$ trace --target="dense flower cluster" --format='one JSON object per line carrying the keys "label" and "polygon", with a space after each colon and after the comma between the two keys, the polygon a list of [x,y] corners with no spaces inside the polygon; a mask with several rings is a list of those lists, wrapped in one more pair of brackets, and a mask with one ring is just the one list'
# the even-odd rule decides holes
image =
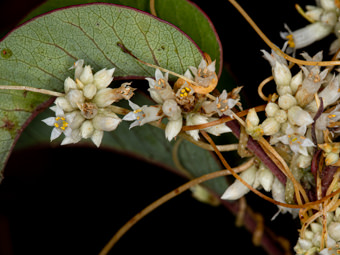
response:
{"label": "dense flower cluster", "polygon": [[[183,124],[190,125],[204,124],[217,119],[216,117],[226,114],[232,115],[231,109],[238,103],[238,93],[233,93],[230,99],[227,92],[223,91],[220,96],[215,99],[195,92],[190,83],[179,78],[173,87],[169,84],[168,73],[163,73],[157,68],[155,72],[155,78],[146,78],[149,84],[149,92],[156,105],[146,106],[139,106],[131,101],[135,89],[130,86],[131,83],[124,83],[118,88],[108,88],[113,79],[114,69],[103,69],[93,74],[90,65],[84,65],[84,60],[78,60],[71,69],[75,69],[74,79],[68,77],[65,81],[64,86],[65,96],[59,97],[55,100],[55,106],[51,107],[56,116],[42,120],[48,125],[54,127],[51,134],[51,141],[63,134],[65,135],[61,145],[76,143],[83,139],[91,139],[96,146],[100,146],[103,136],[103,131],[114,131],[121,121],[133,121],[129,128],[143,125],[150,122],[166,119],[165,137],[170,141],[180,133]],[[215,62],[208,63],[203,58],[198,67],[189,67],[184,76],[189,80],[197,83],[204,88],[209,86],[213,82],[217,83],[217,77],[215,71]],[[127,99],[132,110],[121,119],[117,115],[112,104]],[[216,136],[231,130],[225,125],[221,124],[204,130]],[[187,131],[195,140],[199,139],[199,130]]]}

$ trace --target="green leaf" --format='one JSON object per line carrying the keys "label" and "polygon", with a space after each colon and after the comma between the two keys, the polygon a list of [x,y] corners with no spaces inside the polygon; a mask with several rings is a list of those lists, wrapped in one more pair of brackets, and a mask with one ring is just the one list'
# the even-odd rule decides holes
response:
{"label": "green leaf", "polygon": [[[213,25],[210,20],[201,9],[194,4],[187,0],[157,0],[155,3],[156,16],[167,21],[176,26],[186,33],[200,48],[204,52],[208,53],[213,60],[216,60],[216,69],[220,77],[223,64],[222,47],[218,36]],[[47,0],[46,2],[31,12],[23,21],[26,21],[38,15],[60,8],[73,5],[97,2],[96,0]],[[150,13],[150,0],[100,0],[100,2],[119,4],[132,7]]]}
{"label": "green leaf", "polygon": [[[185,72],[188,66],[197,66],[202,58],[202,54],[195,44],[182,32],[175,27],[152,16],[134,9],[108,4],[92,4],[62,9],[36,18],[10,33],[0,44],[0,84],[28,86],[58,91],[62,91],[65,78],[74,74],[69,68],[76,59],[83,59],[96,70],[115,67],[115,77],[124,78],[154,76],[154,70],[139,63],[131,56],[123,52],[117,43],[121,43],[137,57],[147,62],[156,64],[181,74]],[[27,92],[2,90],[0,94],[0,169],[3,169],[10,152],[24,125],[29,119],[38,106],[47,101],[47,96]]]}
{"label": "green leaf", "polygon": [[[141,158],[151,163],[159,165],[165,168],[178,173],[178,165],[175,164],[173,157],[178,157],[178,160],[182,167],[184,167],[191,177],[198,177],[221,169],[220,165],[212,155],[212,152],[207,151],[185,140],[178,138],[180,140],[169,142],[165,137],[164,130],[150,125],[146,125],[129,129],[130,122],[122,122],[114,132],[105,132],[101,148],[108,148],[123,153],[127,153],[136,157]],[[38,144],[48,144],[51,130],[52,128],[42,125],[41,120],[50,117],[52,113],[51,111],[45,111],[34,119],[24,131],[17,144],[17,149],[26,148]],[[209,188],[219,195],[223,193],[227,186],[226,180],[223,176],[203,183]],[[139,93],[133,97],[133,101],[139,105],[151,105],[154,103]],[[52,143],[52,147],[59,146],[61,138]],[[83,141],[87,145],[93,146],[91,142]],[[176,153],[176,142],[180,142]]]}

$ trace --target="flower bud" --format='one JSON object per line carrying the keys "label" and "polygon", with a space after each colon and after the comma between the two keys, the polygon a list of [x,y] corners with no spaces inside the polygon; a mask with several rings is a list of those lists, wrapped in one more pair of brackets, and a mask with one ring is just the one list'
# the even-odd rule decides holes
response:
{"label": "flower bud", "polygon": [[293,125],[302,126],[306,126],[314,122],[313,121],[313,120],[309,113],[305,111],[300,107],[295,105],[288,110],[288,121]]}
{"label": "flower bud", "polygon": [[86,139],[91,137],[94,131],[94,128],[92,122],[93,121],[87,120],[85,121],[84,121],[80,128],[81,136]]}
{"label": "flower bud", "polygon": [[[186,118],[186,123],[188,126],[193,125],[197,125],[204,124],[208,122],[208,118],[205,116],[200,114],[196,114],[190,113],[192,114],[188,114]],[[196,141],[199,139],[199,130],[192,130],[190,131],[186,131],[186,133],[187,133],[193,137]]]}
{"label": "flower bud", "polygon": [[95,96],[94,95],[93,101],[98,107],[103,108],[108,106],[115,102],[116,98],[114,94],[114,90],[110,88],[105,88],[100,90],[99,90]]}
{"label": "flower bud", "polygon": [[254,108],[251,108],[248,112],[246,119],[246,124],[247,128],[249,127],[253,127],[259,125],[259,121],[260,121],[258,116]]}
{"label": "flower bud", "polygon": [[278,110],[279,110],[279,106],[276,103],[270,102],[266,105],[265,112],[268,117],[273,117]]}
{"label": "flower bud", "polygon": [[85,99],[82,91],[76,89],[72,89],[67,93],[65,97],[73,108],[75,109],[78,108],[78,104],[84,103]]}
{"label": "flower bud", "polygon": [[260,183],[264,189],[264,190],[268,192],[272,189],[272,185],[274,180],[274,176],[270,170],[262,164],[261,164],[260,168],[258,172],[258,178]]}
{"label": "flower bud", "polygon": [[292,77],[290,84],[291,90],[293,95],[294,95],[301,84],[302,84],[303,80],[303,75],[302,71],[299,71],[297,74]]}
{"label": "flower bud", "polygon": [[306,168],[310,166],[311,164],[312,157],[308,155],[308,156],[301,154],[300,153],[297,159],[296,163],[299,168]]}
{"label": "flower bud", "polygon": [[95,129],[103,131],[111,131],[115,130],[121,121],[121,120],[115,113],[111,112],[112,113],[107,113],[103,114],[103,113],[96,115],[93,120],[93,125]]}
{"label": "flower bud", "polygon": [[101,143],[103,136],[104,132],[99,130],[95,130],[91,137],[91,139],[96,146],[99,147]]}
{"label": "flower bud", "polygon": [[91,99],[96,95],[97,89],[95,85],[93,84],[89,84],[85,86],[83,90],[84,95],[87,99]]}
{"label": "flower bud", "polygon": [[170,100],[166,100],[163,104],[162,109],[165,115],[171,120],[175,120],[180,118],[180,119],[182,118],[181,113],[181,108],[178,106],[176,101],[172,99],[168,99]]}
{"label": "flower bud", "polygon": [[66,114],[66,117],[70,117],[69,116],[72,118],[72,122],[69,124],[71,129],[73,130],[78,129],[79,129],[81,125],[85,119],[79,111],[74,111],[68,114]]}
{"label": "flower bud", "polygon": [[69,90],[73,89],[77,89],[78,88],[76,83],[72,78],[68,77],[67,77],[64,82],[64,90],[66,94],[67,92],[68,94]]}
{"label": "flower bud", "polygon": [[329,153],[326,155],[325,162],[327,166],[330,165],[335,164],[339,159],[339,153],[331,153],[333,152]]}
{"label": "flower bud", "polygon": [[113,79],[113,74],[115,70],[115,68],[113,68],[108,70],[104,69],[103,69],[99,71],[94,74],[94,80],[93,82],[95,86],[96,86],[98,90],[105,88],[109,86]]}
{"label": "flower bud", "polygon": [[93,76],[91,67],[88,65],[86,65],[83,71],[80,75],[79,79],[82,83],[87,84],[94,82],[93,81]]}
{"label": "flower bud", "polygon": [[328,233],[330,237],[336,241],[340,241],[340,223],[338,222],[333,222],[329,224],[328,229]]}
{"label": "flower bud", "polygon": [[64,97],[57,97],[56,101],[55,99],[55,104],[59,106],[63,111],[68,112],[73,111],[74,109],[67,99]]}
{"label": "flower bud", "polygon": [[182,127],[182,118],[178,118],[174,120],[169,120],[169,121],[166,126],[165,130],[165,134],[166,138],[170,141],[179,133]]}
{"label": "flower bud", "polygon": [[287,86],[288,87],[290,83],[291,79],[291,74],[290,70],[287,65],[281,63],[277,61],[275,66],[273,69],[273,76],[277,87]]}
{"label": "flower bud", "polygon": [[293,106],[297,104],[297,102],[294,96],[293,96],[289,94],[285,94],[285,95],[280,96],[278,100],[278,103],[281,109],[286,110],[287,110]]}
{"label": "flower bud", "polygon": [[280,123],[275,120],[276,119],[272,117],[268,117],[261,125],[261,126],[263,130],[263,134],[266,135],[270,136],[276,134],[280,129]]}
{"label": "flower bud", "polygon": [[274,117],[276,121],[280,123],[281,124],[285,123],[287,120],[287,115],[286,111],[282,110],[278,110],[280,111],[277,111]]}
{"label": "flower bud", "polygon": [[[249,190],[243,183],[238,180],[235,180],[235,182],[229,186],[222,196],[221,199],[228,200],[236,200],[240,198],[250,191]],[[241,173],[240,176],[244,181],[250,185],[254,185],[253,184],[255,180],[257,168],[253,165],[246,170]]]}

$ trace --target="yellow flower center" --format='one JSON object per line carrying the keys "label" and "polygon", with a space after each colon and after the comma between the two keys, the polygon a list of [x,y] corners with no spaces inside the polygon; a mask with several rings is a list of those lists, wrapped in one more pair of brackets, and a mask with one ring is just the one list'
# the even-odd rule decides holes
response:
{"label": "yellow flower center", "polygon": [[188,87],[185,87],[181,89],[180,92],[180,97],[187,97],[189,92],[192,90]]}
{"label": "yellow flower center", "polygon": [[55,120],[56,122],[54,124],[55,127],[61,129],[62,131],[66,131],[64,130],[68,127],[68,123],[66,121],[64,117],[56,117]]}
{"label": "yellow flower center", "polygon": [[289,47],[294,48],[295,48],[295,44],[294,39],[292,34],[290,34],[285,37],[288,39],[288,43]]}

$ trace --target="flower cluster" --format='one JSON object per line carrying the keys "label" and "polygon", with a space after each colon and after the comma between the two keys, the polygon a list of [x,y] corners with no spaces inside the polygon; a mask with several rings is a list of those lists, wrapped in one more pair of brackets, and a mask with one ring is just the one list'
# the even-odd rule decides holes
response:
{"label": "flower cluster", "polygon": [[133,95],[134,89],[127,83],[122,84],[120,88],[112,89],[107,87],[113,80],[114,69],[103,69],[93,74],[90,65],[84,66],[84,60],[78,60],[71,69],[75,69],[75,74],[74,79],[69,77],[65,80],[64,85],[65,96],[59,97],[55,100],[55,106],[50,108],[55,112],[56,116],[42,120],[48,125],[54,127],[51,134],[51,140],[57,139],[63,132],[65,136],[62,142],[62,145],[79,142],[83,137],[85,139],[90,138],[96,146],[99,146],[102,140],[104,131],[111,131],[115,130],[121,121],[112,108],[111,104],[122,99],[129,100]]}
{"label": "flower cluster", "polygon": [[[163,118],[167,119],[165,131],[166,138],[170,141],[178,135],[184,125],[201,125],[216,120],[218,116],[225,115],[232,115],[231,109],[239,102],[238,93],[229,94],[224,90],[218,98],[207,97],[205,94],[197,93],[194,86],[189,81],[193,81],[203,88],[209,87],[213,83],[217,83],[217,77],[215,71],[215,62],[208,63],[204,58],[197,68],[191,66],[183,75],[188,79],[179,78],[176,82],[173,87],[169,83],[168,73],[163,73],[157,68],[155,72],[155,79],[151,78],[146,78],[149,84],[149,91],[151,98],[158,104],[153,106],[144,106],[140,107],[130,101],[130,106],[134,111],[127,115],[122,120],[134,121],[130,127],[132,127]],[[223,133],[230,132],[230,130],[225,124],[221,124],[212,127],[206,128],[205,131],[217,136]],[[185,131],[197,141],[199,138],[199,130]]]}
{"label": "flower cluster", "polygon": [[[55,101],[55,105],[51,108],[56,116],[42,120],[48,125],[54,127],[51,134],[51,141],[63,134],[65,135],[61,145],[76,143],[83,139],[91,139],[96,146],[100,146],[104,131],[114,131],[121,121],[132,121],[130,128],[143,125],[150,122],[166,120],[165,136],[170,141],[179,134],[183,125],[200,125],[216,120],[218,116],[234,114],[231,110],[239,101],[238,91],[229,94],[224,90],[218,98],[195,92],[195,88],[189,81],[197,84],[201,89],[217,85],[217,77],[215,71],[215,61],[210,63],[203,59],[198,67],[190,67],[185,73],[186,80],[179,78],[172,88],[169,82],[167,72],[163,74],[158,68],[155,72],[155,78],[146,78],[149,84],[148,92],[157,105],[145,106],[139,106],[131,101],[135,89],[130,86],[131,83],[124,83],[118,88],[108,88],[113,79],[114,69],[103,69],[93,74],[90,65],[84,65],[84,60],[78,60],[71,69],[75,69],[74,79],[68,77],[64,83],[65,96],[58,97]],[[117,115],[113,104],[123,99],[127,100],[132,110],[121,119]],[[225,125],[221,124],[204,129],[210,133],[217,136],[231,130]],[[186,131],[194,140],[199,140],[199,130]]]}
{"label": "flower cluster", "polygon": [[326,245],[327,247],[320,250],[320,245],[322,241],[322,236],[323,226],[321,220],[317,221],[310,224],[308,228],[304,233],[303,237],[300,236],[294,248],[296,254],[314,254],[318,251],[320,255],[326,255],[339,254],[340,250],[340,208],[338,208],[333,212],[327,213],[327,236]]}
{"label": "flower cluster", "polygon": [[311,22],[311,23],[304,27],[294,31],[291,31],[286,25],[287,32],[282,32],[281,35],[282,38],[287,40],[286,46],[288,46],[287,51],[289,53],[298,49],[300,49],[310,45],[316,41],[320,40],[333,33],[336,35],[337,39],[332,43],[330,48],[331,52],[335,53],[340,47],[340,36],[339,29],[340,25],[339,18],[340,13],[336,1],[332,0],[322,0],[317,2],[317,6],[309,5],[306,6],[307,11],[303,13],[304,17]]}

